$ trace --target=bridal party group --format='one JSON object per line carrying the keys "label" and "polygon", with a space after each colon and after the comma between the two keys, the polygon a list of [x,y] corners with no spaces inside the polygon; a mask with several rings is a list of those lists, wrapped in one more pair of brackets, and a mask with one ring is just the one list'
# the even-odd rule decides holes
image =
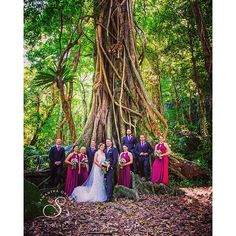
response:
{"label": "bridal party group", "polygon": [[[62,146],[62,140],[57,138],[55,146],[51,147],[49,155],[51,175],[49,183],[51,187],[57,186],[60,181],[64,162],[67,166],[67,170],[65,182],[65,191],[68,196],[70,196],[75,188],[84,184],[86,181],[93,167],[94,162],[96,165],[96,153],[102,148],[105,154],[112,153],[114,158],[112,167],[117,177],[117,184],[130,188],[132,187],[131,172],[132,170],[134,174],[138,174],[143,177],[144,177],[146,181],[150,181],[153,183],[162,183],[168,186],[168,155],[172,152],[162,135],[159,136],[159,142],[153,147],[146,139],[145,135],[141,134],[138,141],[138,138],[132,135],[132,130],[127,129],[126,134],[121,141],[121,152],[119,155],[117,148],[113,146],[111,138],[106,140],[105,144],[101,143],[97,145],[93,139],[89,146],[79,148],[79,145],[74,145],[71,153],[65,158],[65,150]],[[154,153],[154,158],[153,164],[151,157]],[[108,185],[112,185],[114,183],[107,183]],[[106,177],[106,172],[103,173]],[[114,182],[111,177],[112,182]]]}

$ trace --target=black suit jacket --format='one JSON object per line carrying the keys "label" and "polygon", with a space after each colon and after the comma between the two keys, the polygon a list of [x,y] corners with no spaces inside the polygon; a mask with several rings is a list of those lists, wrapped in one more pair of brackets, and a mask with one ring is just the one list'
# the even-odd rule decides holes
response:
{"label": "black suit jacket", "polygon": [[151,154],[153,151],[153,149],[149,142],[145,142],[143,147],[141,146],[141,142],[137,143],[137,144],[135,148],[135,151],[136,155],[140,156],[141,151],[142,152],[147,153],[149,154],[147,156],[151,155]]}
{"label": "black suit jacket", "polygon": [[123,145],[127,145],[130,152],[135,152],[135,145],[137,144],[137,140],[136,137],[132,136],[131,136],[130,140],[128,140],[128,136],[124,136],[122,139],[122,145],[121,150],[123,150]]}
{"label": "black suit jacket", "polygon": [[118,159],[118,152],[116,148],[115,147],[111,147],[108,152],[106,148],[105,151],[106,160],[110,162],[111,169],[115,169]]}
{"label": "black suit jacket", "polygon": [[93,163],[94,159],[94,156],[98,149],[96,148],[92,151],[91,147],[88,147],[86,152],[88,157],[89,165],[91,167]]}
{"label": "black suit jacket", "polygon": [[61,165],[62,165],[65,159],[65,149],[62,147],[61,146],[59,150],[57,150],[57,148],[58,147],[54,146],[50,149],[49,155],[50,163],[51,165],[55,165],[54,163],[57,161],[61,161]]}

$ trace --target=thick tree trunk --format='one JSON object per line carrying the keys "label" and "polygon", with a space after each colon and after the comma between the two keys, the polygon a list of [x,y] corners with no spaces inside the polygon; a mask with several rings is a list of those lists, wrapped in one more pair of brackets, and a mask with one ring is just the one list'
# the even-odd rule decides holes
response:
{"label": "thick tree trunk", "polygon": [[207,118],[211,123],[212,117],[212,48],[210,43],[209,40],[206,27],[204,20],[204,18],[202,14],[201,7],[198,0],[195,0],[191,2],[191,8],[193,16],[194,17],[197,28],[198,35],[199,39],[200,39],[204,57],[205,65],[206,70],[208,74],[208,77],[206,85],[205,85],[208,91],[207,95],[206,93],[205,95],[208,106],[207,117]]}
{"label": "thick tree trunk", "polygon": [[201,87],[200,80],[197,68],[196,60],[194,55],[194,51],[192,35],[190,31],[189,36],[189,40],[190,46],[191,56],[193,71],[193,79],[196,85],[197,92],[199,96],[199,106],[200,124],[200,132],[203,137],[208,137],[209,135],[207,124],[206,110],[204,94],[202,92]]}
{"label": "thick tree trunk", "polygon": [[120,146],[120,142],[121,136],[125,134],[125,129],[129,127],[136,131],[136,122],[138,121],[139,127],[149,119],[150,132],[158,135],[162,130],[166,136],[168,127],[166,121],[159,111],[153,105],[148,97],[141,77],[136,47],[136,41],[134,35],[134,24],[130,0],[125,1],[117,0],[111,0],[109,1],[95,1],[95,4],[99,5],[98,13],[98,17],[96,21],[96,71],[95,79],[93,89],[93,96],[92,107],[83,131],[81,136],[77,142],[89,143],[92,138],[98,142],[104,141],[106,137],[112,138],[116,146]]}
{"label": "thick tree trunk", "polygon": [[[152,81],[153,87],[153,94],[152,92],[153,102],[154,104],[161,113],[162,115],[164,111],[164,108],[162,94],[161,78],[160,73],[161,75],[160,68],[159,57],[158,53],[155,52],[159,49],[155,49],[157,50],[154,52],[152,52],[152,56],[148,59],[150,64],[152,67],[155,74],[156,74],[155,81]],[[153,57],[154,55],[154,59]]]}
{"label": "thick tree trunk", "polygon": [[180,107],[179,98],[176,86],[175,78],[172,76],[171,75],[172,84],[172,88],[174,93],[174,97],[176,109],[176,119],[179,123],[180,121],[180,116],[179,118],[180,111]]}
{"label": "thick tree trunk", "polygon": [[62,105],[62,109],[68,122],[69,126],[70,134],[71,134],[72,142],[74,143],[76,139],[76,134],[74,122],[72,114],[71,105],[71,100],[66,97],[65,91],[65,87],[62,81],[61,75],[59,69],[59,74],[58,85],[60,93],[60,97]]}
{"label": "thick tree trunk", "polygon": [[202,47],[204,55],[205,64],[206,70],[209,75],[209,80],[211,80],[212,72],[212,49],[210,45],[206,28],[205,24],[201,11],[199,4],[197,0],[193,1],[192,1],[191,5],[193,14],[195,19],[198,32]]}
{"label": "thick tree trunk", "polygon": [[189,90],[189,95],[190,93],[189,98],[189,102],[188,117],[189,121],[192,125],[193,122],[192,115],[192,92],[193,91]]}

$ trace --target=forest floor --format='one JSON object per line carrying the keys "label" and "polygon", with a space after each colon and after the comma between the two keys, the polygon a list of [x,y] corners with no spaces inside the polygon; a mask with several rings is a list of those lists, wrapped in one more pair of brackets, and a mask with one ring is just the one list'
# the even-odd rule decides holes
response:
{"label": "forest floor", "polygon": [[[123,199],[107,203],[78,203],[67,200],[62,207],[62,212],[59,217],[54,218],[38,217],[25,223],[25,235],[48,236],[66,235],[81,236],[87,236],[92,235],[101,236],[105,235],[109,236],[124,235],[146,236],[150,235],[165,236],[163,235],[174,236],[207,236],[212,235],[212,187],[195,187],[193,188],[183,188],[185,195],[174,196],[166,195],[142,195],[139,202],[135,202],[131,200]],[[52,204],[55,199],[51,198]]]}

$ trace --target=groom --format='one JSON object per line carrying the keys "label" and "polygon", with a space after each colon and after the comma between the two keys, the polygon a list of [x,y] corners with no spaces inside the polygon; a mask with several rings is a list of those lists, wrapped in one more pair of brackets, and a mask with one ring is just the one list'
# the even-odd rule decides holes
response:
{"label": "groom", "polygon": [[106,160],[110,162],[110,166],[107,172],[106,180],[107,184],[107,200],[105,201],[109,202],[112,201],[113,193],[113,179],[117,163],[118,159],[118,152],[116,148],[112,146],[112,142],[111,139],[107,139],[106,142],[106,147],[105,152]]}

